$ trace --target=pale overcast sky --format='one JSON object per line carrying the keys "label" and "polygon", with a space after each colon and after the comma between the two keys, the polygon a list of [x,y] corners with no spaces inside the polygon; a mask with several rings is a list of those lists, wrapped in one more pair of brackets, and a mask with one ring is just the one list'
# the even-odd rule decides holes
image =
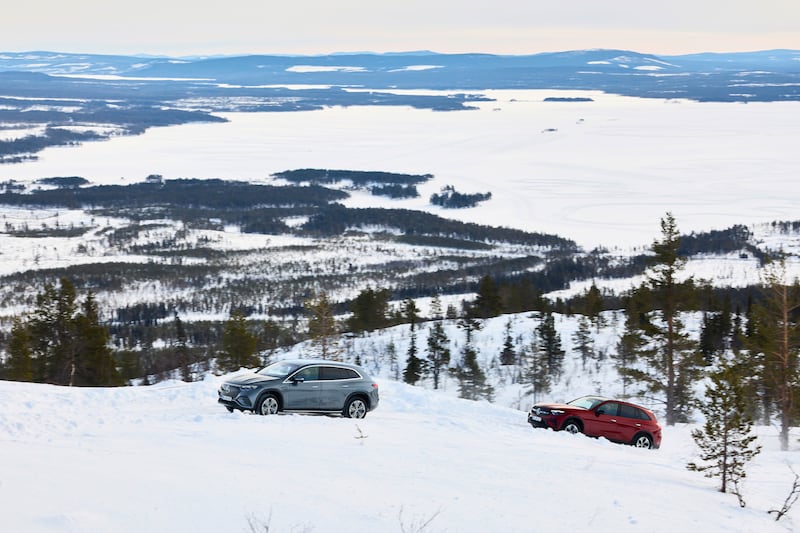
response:
{"label": "pale overcast sky", "polygon": [[42,50],[96,53],[191,55],[266,53],[289,54],[318,54],[336,52],[430,50],[440,52],[476,52],[518,54],[593,48],[616,48],[660,54],[762,50],[778,48],[800,49],[800,0],[567,0],[391,0],[218,0],[137,0],[131,3],[108,0],[27,0],[5,8],[0,19],[0,51],[23,51]]}

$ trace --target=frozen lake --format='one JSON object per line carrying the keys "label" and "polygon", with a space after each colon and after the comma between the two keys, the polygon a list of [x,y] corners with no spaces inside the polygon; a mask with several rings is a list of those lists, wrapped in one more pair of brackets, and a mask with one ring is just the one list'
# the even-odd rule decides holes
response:
{"label": "frozen lake", "polygon": [[[647,246],[660,234],[659,219],[668,211],[673,211],[682,232],[722,229],[732,225],[798,219],[800,152],[800,103],[704,103],[641,99],[584,91],[486,91],[496,102],[480,102],[478,111],[442,112],[395,107],[353,107],[301,112],[224,114],[231,121],[224,124],[196,124],[152,129],[143,135],[44,150],[38,161],[0,167],[0,178],[27,181],[50,176],[82,176],[95,183],[129,183],[143,180],[148,174],[160,174],[167,178],[222,178],[266,181],[273,172],[301,168],[326,168],[434,174],[435,178],[419,188],[421,198],[399,201],[358,194],[346,203],[351,206],[386,206],[422,209],[460,220],[562,235],[588,248],[601,244],[611,247]],[[492,192],[492,199],[473,209],[443,211],[427,203],[429,196],[447,184],[464,193]],[[545,97],[588,96],[592,102],[544,102]]]}

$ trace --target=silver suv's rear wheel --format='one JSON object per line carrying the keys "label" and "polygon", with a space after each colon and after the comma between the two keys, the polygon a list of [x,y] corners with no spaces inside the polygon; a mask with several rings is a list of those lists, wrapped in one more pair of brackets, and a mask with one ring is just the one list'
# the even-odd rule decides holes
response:
{"label": "silver suv's rear wheel", "polygon": [[363,399],[359,398],[352,398],[345,407],[343,415],[349,418],[356,418],[360,419],[365,417],[367,412],[367,407],[366,403]]}
{"label": "silver suv's rear wheel", "polygon": [[257,409],[257,413],[263,415],[268,415],[277,414],[279,410],[279,403],[276,397],[272,394],[267,394],[266,396],[262,397],[258,404]]}

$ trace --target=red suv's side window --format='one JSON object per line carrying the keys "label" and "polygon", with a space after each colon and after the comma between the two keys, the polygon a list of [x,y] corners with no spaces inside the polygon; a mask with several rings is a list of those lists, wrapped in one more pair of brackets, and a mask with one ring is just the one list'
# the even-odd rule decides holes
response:
{"label": "red suv's side window", "polygon": [[608,402],[600,406],[597,410],[598,412],[602,411],[602,415],[603,414],[610,416],[618,416],[618,411],[620,404],[613,402]]}
{"label": "red suv's side window", "polygon": [[635,407],[627,405],[621,404],[620,409],[619,416],[630,418],[645,420],[650,420],[649,416],[643,411]]}

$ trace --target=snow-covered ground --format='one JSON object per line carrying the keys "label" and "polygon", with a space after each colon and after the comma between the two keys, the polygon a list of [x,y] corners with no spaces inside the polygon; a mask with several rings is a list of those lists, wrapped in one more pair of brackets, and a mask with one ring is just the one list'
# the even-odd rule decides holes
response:
{"label": "snow-covered ground", "polygon": [[[414,388],[390,380],[386,356],[391,343],[402,362],[410,339],[407,326],[347,341],[347,356],[359,356],[381,381],[382,404],[363,421],[317,416],[260,417],[227,412],[215,403],[219,376],[190,384],[168,382],[152,387],[83,390],[0,381],[0,530],[13,532],[266,531],[312,532],[409,531],[792,531],[797,510],[776,524],[766,511],[780,507],[791,486],[800,446],[793,435],[790,452],[779,452],[775,428],[757,427],[764,450],[752,464],[743,488],[748,507],[741,510],[734,496],[717,493],[717,482],[684,469],[698,455],[687,426],[666,428],[661,450],[651,452],[527,427],[524,414],[532,399],[495,369],[496,403],[458,401],[452,381],[441,391],[431,391],[429,382]],[[395,201],[357,194],[348,203],[423,209],[463,220],[559,234],[587,246],[646,247],[658,234],[658,219],[671,210],[684,232],[796,218],[800,161],[797,103],[712,104],[627,98],[597,93],[565,93],[569,96],[592,96],[593,102],[545,103],[544,97],[566,95],[555,91],[492,91],[497,98],[476,111],[448,113],[392,108],[332,108],[317,112],[226,115],[232,122],[153,129],[141,136],[45,150],[37,162],[0,166],[0,180],[78,175],[97,183],[128,183],[157,172],[167,178],[214,177],[268,181],[271,173],[294,168],[340,168],[436,174],[417,200]],[[563,401],[592,391],[617,396],[621,387],[608,361],[586,368],[572,358],[549,397]],[[6,272],[39,262],[69,263],[77,244],[67,238],[38,241],[39,250],[17,249],[17,238],[5,235],[0,270]],[[521,315],[490,320],[475,339],[485,366],[500,353],[506,320],[513,321],[516,347],[529,342],[536,321]],[[730,256],[721,274],[718,259],[692,262],[693,272],[734,285],[757,275],[756,261]],[[449,183],[462,192],[492,192],[492,200],[474,209],[443,212],[427,204],[427,197]],[[577,318],[556,318],[568,354]],[[612,350],[614,315],[596,339],[598,349]],[[213,236],[221,249],[239,249],[251,237]],[[7,212],[5,223],[32,215],[53,219],[54,212]],[[89,231],[83,255],[106,252]],[[81,213],[60,212],[59,224],[81,224]],[[451,326],[454,358],[461,341]],[[425,346],[425,329],[418,333],[418,346]]]}
{"label": "snow-covered ground", "polygon": [[[347,204],[417,208],[472,222],[559,234],[589,248],[599,245],[611,247],[647,246],[659,232],[659,218],[671,210],[683,232],[723,229],[732,225],[795,219],[799,184],[796,171],[800,166],[800,130],[796,123],[800,102],[734,104],[634,98],[586,91],[525,91],[485,91],[496,101],[476,103],[478,111],[440,112],[394,107],[337,107],[308,112],[225,114],[231,122],[154,128],[143,135],[44,150],[38,161],[0,166],[0,178],[26,181],[53,176],[82,176],[95,183],[125,183],[142,181],[148,174],[160,174],[167,178],[219,178],[267,180],[272,173],[299,167],[432,173],[436,178],[420,187],[421,198],[397,201],[356,193]],[[492,192],[492,199],[473,209],[443,211],[428,204],[429,196],[447,184],[464,193]],[[588,96],[592,102],[544,102],[545,97]]]}
{"label": "snow-covered ground", "polygon": [[698,456],[687,426],[666,427],[661,450],[643,450],[579,436],[529,428],[523,411],[463,400],[381,379],[381,405],[361,421],[333,417],[293,415],[267,417],[228,412],[216,404],[216,389],[223,378],[210,377],[198,383],[166,382],[156,386],[90,390],[0,381],[0,495],[3,531],[32,533],[217,532],[478,532],[675,531],[742,532],[792,531],[796,526],[796,509],[777,523],[766,512],[781,506],[794,478],[788,464],[795,463],[800,447],[793,437],[790,452],[780,452],[773,428],[758,428],[764,451],[752,462],[742,489],[748,506],[741,510],[734,495],[718,493],[716,482],[684,468]]}

